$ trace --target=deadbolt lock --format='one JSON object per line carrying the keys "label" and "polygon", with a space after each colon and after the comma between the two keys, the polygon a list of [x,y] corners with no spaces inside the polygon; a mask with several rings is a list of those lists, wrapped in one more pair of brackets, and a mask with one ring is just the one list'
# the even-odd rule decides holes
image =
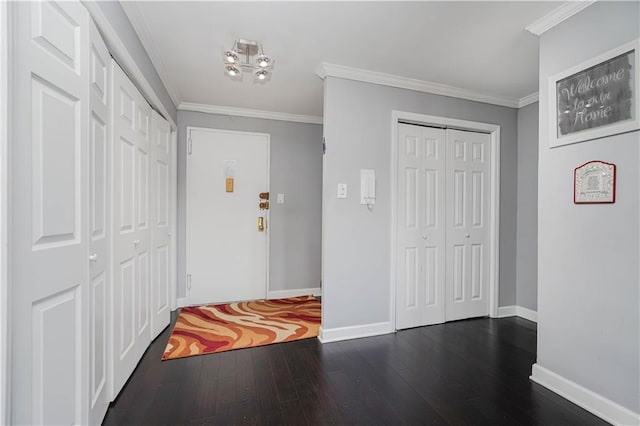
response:
{"label": "deadbolt lock", "polygon": [[264,192],[259,194],[259,198],[262,200],[269,200],[269,192]]}
{"label": "deadbolt lock", "polygon": [[268,210],[269,208],[269,203],[268,201],[264,201],[259,203],[259,208],[262,210]]}

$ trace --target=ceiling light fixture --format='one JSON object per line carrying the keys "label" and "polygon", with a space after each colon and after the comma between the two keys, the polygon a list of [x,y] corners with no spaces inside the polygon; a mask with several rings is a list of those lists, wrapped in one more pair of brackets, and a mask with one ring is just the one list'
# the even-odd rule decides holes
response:
{"label": "ceiling light fixture", "polygon": [[[237,39],[232,48],[223,52],[225,73],[230,77],[237,79],[242,78],[243,71],[249,71],[253,73],[254,81],[261,82],[267,81],[271,75],[274,63],[274,59],[264,54],[261,44],[255,41],[242,39]],[[255,57],[254,61],[251,60]]]}

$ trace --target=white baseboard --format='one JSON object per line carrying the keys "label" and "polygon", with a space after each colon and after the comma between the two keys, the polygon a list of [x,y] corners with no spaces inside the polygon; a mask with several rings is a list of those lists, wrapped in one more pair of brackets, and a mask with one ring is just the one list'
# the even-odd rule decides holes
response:
{"label": "white baseboard", "polygon": [[317,296],[321,296],[321,287],[315,288],[294,289],[286,290],[280,290],[268,291],[267,295],[267,299],[277,299],[293,297],[309,295]]}
{"label": "white baseboard", "polygon": [[498,318],[502,318],[516,316],[526,319],[533,322],[537,322],[537,312],[517,305],[513,305],[511,306],[504,306],[498,308]]}
{"label": "white baseboard", "polygon": [[526,308],[520,306],[516,306],[516,314],[517,316],[528,320],[537,323],[537,311],[536,311]]}
{"label": "white baseboard", "polygon": [[319,339],[321,343],[326,343],[352,339],[367,337],[392,333],[394,331],[390,322],[383,322],[381,323],[376,323],[356,326],[344,327],[329,329],[320,328],[318,339]]}
{"label": "white baseboard", "polygon": [[184,307],[188,305],[188,299],[185,297],[181,298],[177,298],[176,301],[177,308],[179,308]]}
{"label": "white baseboard", "polygon": [[547,388],[606,421],[616,425],[640,425],[640,414],[632,411],[600,395],[537,364],[533,364],[532,371],[531,380]]}
{"label": "white baseboard", "polygon": [[516,315],[516,306],[514,305],[512,306],[508,306],[498,307],[498,318],[510,317]]}

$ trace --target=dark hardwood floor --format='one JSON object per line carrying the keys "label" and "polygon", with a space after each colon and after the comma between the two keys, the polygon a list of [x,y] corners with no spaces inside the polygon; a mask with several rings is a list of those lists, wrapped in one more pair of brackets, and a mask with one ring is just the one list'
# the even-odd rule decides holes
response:
{"label": "dark hardwood floor", "polygon": [[161,356],[170,333],[170,327],[152,344],[119,397],[108,410],[104,425],[253,424],[333,424],[520,425],[593,425],[606,423],[582,409],[529,380],[531,365],[536,361],[536,324],[516,317],[500,319],[475,319],[407,330],[388,335],[326,344],[314,339],[161,362]]}

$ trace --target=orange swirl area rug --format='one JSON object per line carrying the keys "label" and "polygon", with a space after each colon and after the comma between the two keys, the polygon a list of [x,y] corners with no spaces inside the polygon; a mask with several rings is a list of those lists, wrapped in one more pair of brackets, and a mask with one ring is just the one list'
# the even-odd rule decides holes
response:
{"label": "orange swirl area rug", "polygon": [[321,319],[321,302],[312,295],[282,299],[264,300],[182,308],[177,319],[162,358],[166,360],[271,344],[310,338],[318,336]]}

